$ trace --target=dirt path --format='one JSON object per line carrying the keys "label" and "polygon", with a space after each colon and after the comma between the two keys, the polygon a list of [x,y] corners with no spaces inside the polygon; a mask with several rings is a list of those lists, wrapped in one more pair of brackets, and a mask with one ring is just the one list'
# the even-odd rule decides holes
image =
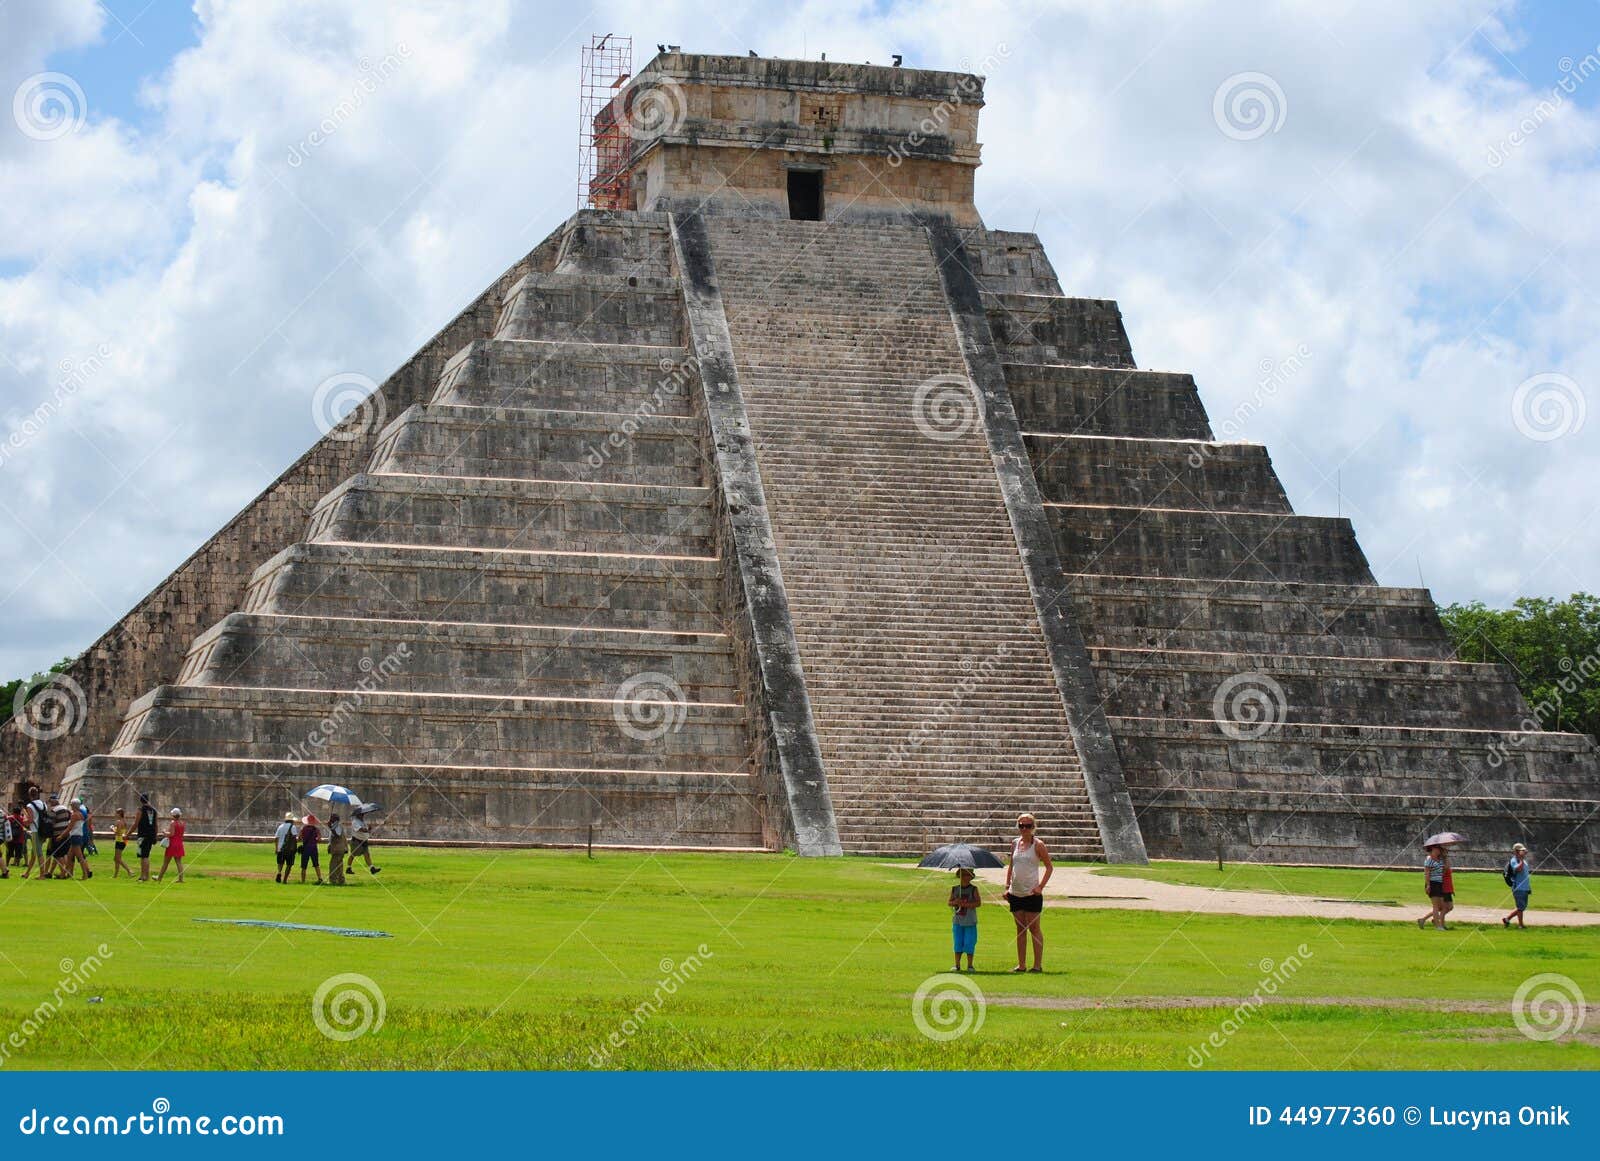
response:
{"label": "dirt path", "polygon": [[[1324,920],[1332,918],[1366,919],[1413,924],[1428,908],[1419,894],[1414,906],[1398,907],[1341,900],[1323,900],[1308,895],[1210,888],[1099,874],[1095,868],[1058,866],[1046,890],[1047,906],[1083,909],[1113,908],[1194,913],[1290,917]],[[1600,926],[1600,913],[1529,910],[1529,926]],[[1449,922],[1498,926],[1505,910],[1461,905],[1451,914]],[[977,875],[998,894],[1004,883],[1004,869],[981,869]]]}

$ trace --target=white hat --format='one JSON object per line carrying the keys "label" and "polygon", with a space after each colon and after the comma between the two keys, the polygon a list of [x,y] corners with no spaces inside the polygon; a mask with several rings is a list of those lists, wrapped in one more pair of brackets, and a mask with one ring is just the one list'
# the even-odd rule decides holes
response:
{"label": "white hat", "polygon": [[178,807],[174,807],[169,810],[169,815],[173,817],[179,817],[182,813]]}

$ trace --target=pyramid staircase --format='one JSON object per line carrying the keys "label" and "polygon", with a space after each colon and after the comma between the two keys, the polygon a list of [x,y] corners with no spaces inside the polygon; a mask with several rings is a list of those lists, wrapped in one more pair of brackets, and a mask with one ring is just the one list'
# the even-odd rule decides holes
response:
{"label": "pyramid staircase", "polygon": [[752,435],[756,443],[841,843],[846,850],[908,852],[959,839],[994,844],[1014,835],[1016,813],[1033,810],[1054,852],[1071,857],[1102,857],[1101,839],[982,426],[973,419],[945,432],[918,388],[964,382],[966,372],[926,230],[914,225],[852,226],[711,219],[709,236]]}

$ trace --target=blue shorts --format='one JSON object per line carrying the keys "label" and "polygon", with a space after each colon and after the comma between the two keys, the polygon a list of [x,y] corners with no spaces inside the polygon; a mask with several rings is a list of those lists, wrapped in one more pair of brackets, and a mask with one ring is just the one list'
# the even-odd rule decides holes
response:
{"label": "blue shorts", "polygon": [[953,923],[952,927],[954,950],[956,955],[969,955],[974,954],[977,940],[977,925],[964,925]]}
{"label": "blue shorts", "polygon": [[1527,910],[1528,902],[1532,891],[1514,891],[1513,894],[1515,905],[1517,910]]}

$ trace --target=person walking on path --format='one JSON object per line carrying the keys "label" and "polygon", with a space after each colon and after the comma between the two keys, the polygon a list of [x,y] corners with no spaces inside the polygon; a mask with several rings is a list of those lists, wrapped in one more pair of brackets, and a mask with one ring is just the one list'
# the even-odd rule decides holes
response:
{"label": "person walking on path", "polygon": [[169,812],[170,820],[166,837],[166,848],[162,868],[155,878],[158,883],[163,879],[169,865],[176,864],[176,880],[181,884],[184,880],[183,860],[186,854],[184,840],[186,826],[181,817],[182,813],[178,807],[173,807]]}
{"label": "person walking on path", "polygon": [[371,874],[376,876],[382,869],[373,864],[370,848],[373,826],[369,816],[358,812],[352,814],[350,821],[350,848],[347,861],[346,873],[354,873],[356,858],[363,858]]}
{"label": "person walking on path", "polygon": [[306,872],[308,865],[316,869],[316,883],[320,886],[323,882],[320,866],[318,845],[320,838],[316,815],[307,814],[304,819],[299,835],[301,879],[303,885],[306,881]]}
{"label": "person walking on path", "polygon": [[287,813],[276,829],[275,838],[276,867],[275,882],[288,883],[292,872],[297,844],[297,823],[294,814]]}
{"label": "person walking on path", "polygon": [[92,871],[88,864],[86,856],[89,834],[89,815],[80,798],[73,798],[69,808],[69,818],[64,877],[72,879],[74,866],[81,866],[84,879],[92,878]]}
{"label": "person walking on path", "polygon": [[958,883],[952,888],[948,901],[953,917],[952,927],[955,959],[954,971],[961,972],[961,956],[965,953],[967,960],[967,971],[972,973],[977,934],[977,911],[982,902],[978,889],[973,884],[973,869],[968,867],[959,867],[956,872]]}
{"label": "person walking on path", "polygon": [[1504,870],[1505,881],[1512,891],[1515,907],[1513,911],[1502,919],[1503,926],[1509,928],[1514,917],[1519,928],[1525,928],[1524,916],[1531,893],[1531,870],[1525,845],[1519,842],[1514,845],[1511,857]]}
{"label": "person walking on path", "polygon": [[1448,849],[1440,845],[1427,847],[1424,868],[1425,891],[1431,902],[1430,914],[1417,919],[1418,928],[1425,930],[1430,921],[1437,930],[1446,930],[1445,917],[1453,907],[1453,878],[1450,867]]}
{"label": "person walking on path", "polygon": [[[1017,820],[1019,836],[1014,842],[1011,859],[1007,868],[1005,897],[1016,925],[1017,966],[1014,972],[1042,972],[1043,935],[1040,923],[1043,909],[1043,890],[1053,872],[1053,866],[1048,850],[1035,834],[1036,820],[1032,814],[1024,813]],[[1026,967],[1026,953],[1030,937],[1033,951],[1033,968]]]}
{"label": "person walking on path", "polygon": [[345,860],[348,853],[348,844],[343,823],[337,813],[332,813],[329,818],[327,847],[330,858],[330,864],[328,880],[329,885],[345,886]]}
{"label": "person walking on path", "polygon": [[47,851],[46,877],[71,878],[71,865],[70,854],[73,811],[69,806],[61,803],[57,795],[52,794],[47,797],[47,812],[50,822],[51,839]]}
{"label": "person walking on path", "polygon": [[138,855],[140,867],[139,881],[145,882],[150,880],[150,858],[152,849],[158,840],[158,831],[156,811],[147,794],[139,794],[140,807],[134,833],[138,843]]}
{"label": "person walking on path", "polygon": [[113,874],[114,880],[125,871],[130,879],[134,878],[132,869],[125,860],[125,853],[129,831],[124,808],[117,808],[113,824],[114,864]]}

